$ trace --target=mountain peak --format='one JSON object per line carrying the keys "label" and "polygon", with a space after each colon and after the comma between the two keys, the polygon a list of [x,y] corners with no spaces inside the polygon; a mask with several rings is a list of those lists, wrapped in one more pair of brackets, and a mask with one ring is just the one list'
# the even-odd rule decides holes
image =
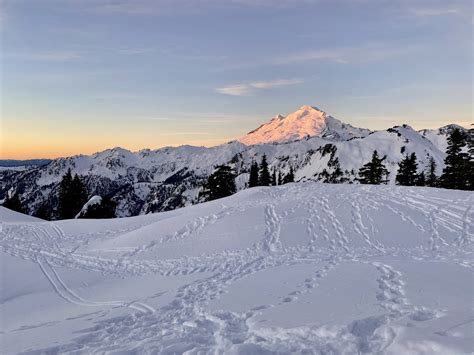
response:
{"label": "mountain peak", "polygon": [[296,111],[286,116],[279,115],[239,139],[241,143],[249,145],[292,141],[314,136],[317,136],[335,140],[345,140],[356,137],[363,137],[370,133],[370,130],[355,128],[350,125],[342,123],[317,107],[308,105],[303,105]]}
{"label": "mountain peak", "polygon": [[325,112],[318,108],[319,107],[308,105],[304,105],[302,106],[297,110],[300,111],[306,111],[304,110],[311,111],[318,111],[322,113],[326,113]]}

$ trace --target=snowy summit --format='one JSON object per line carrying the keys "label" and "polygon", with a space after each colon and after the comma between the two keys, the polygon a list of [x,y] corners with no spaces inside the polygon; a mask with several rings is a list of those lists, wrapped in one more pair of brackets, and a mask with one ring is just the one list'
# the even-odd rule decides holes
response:
{"label": "snowy summit", "polygon": [[240,142],[247,145],[292,141],[314,136],[330,138],[337,140],[346,140],[357,137],[366,137],[371,131],[367,129],[353,127],[338,120],[316,107],[304,105],[294,112],[286,116],[279,115],[239,139]]}

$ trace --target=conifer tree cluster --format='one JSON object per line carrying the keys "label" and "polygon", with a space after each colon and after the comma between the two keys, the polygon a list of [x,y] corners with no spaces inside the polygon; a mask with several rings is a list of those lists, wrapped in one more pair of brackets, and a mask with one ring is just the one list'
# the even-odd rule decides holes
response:
{"label": "conifer tree cluster", "polygon": [[360,168],[358,181],[363,184],[378,184],[387,183],[389,173],[385,166],[383,162],[386,158],[386,156],[380,158],[376,150],[374,150],[371,161],[365,164]]}
{"label": "conifer tree cluster", "polygon": [[62,178],[59,188],[58,198],[59,202],[58,206],[59,216],[60,219],[70,219],[75,217],[79,213],[83,206],[87,201],[87,191],[85,186],[81,179],[77,174],[73,177],[70,168],[67,172]]}
{"label": "conifer tree cluster", "polygon": [[438,184],[437,183],[438,178],[436,174],[437,165],[433,157],[430,157],[428,164],[425,181],[425,186],[434,187]]}
{"label": "conifer tree cluster", "polygon": [[27,212],[22,203],[19,195],[16,191],[12,196],[8,196],[8,193],[6,196],[2,205],[4,207],[17,212],[21,213],[26,214]]}
{"label": "conifer tree cluster", "polygon": [[204,185],[201,195],[206,201],[210,201],[221,198],[229,196],[236,192],[235,178],[235,174],[233,170],[229,166],[225,165],[221,165],[216,167],[216,169],[209,177],[207,181]]}
{"label": "conifer tree cluster", "polygon": [[249,178],[248,187],[263,186],[273,186],[280,185],[291,182],[294,182],[294,172],[291,166],[289,172],[284,177],[282,174],[275,166],[271,172],[267,161],[266,155],[263,155],[260,165],[255,161],[252,162],[250,169],[250,174]]}

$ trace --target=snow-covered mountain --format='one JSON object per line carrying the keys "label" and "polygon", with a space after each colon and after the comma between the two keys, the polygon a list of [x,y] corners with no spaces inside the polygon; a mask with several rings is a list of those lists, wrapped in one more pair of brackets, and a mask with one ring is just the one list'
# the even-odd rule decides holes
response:
{"label": "snow-covered mountain", "polygon": [[239,139],[239,141],[247,145],[263,144],[268,143],[293,141],[315,136],[321,137],[337,141],[341,141],[355,138],[364,137],[371,133],[369,129],[356,128],[348,124],[343,123],[316,107],[306,105],[301,107],[296,111],[286,116],[279,115]]}
{"label": "snow-covered mountain", "polygon": [[447,137],[451,134],[453,130],[458,129],[465,130],[465,128],[459,125],[455,124],[451,124],[435,129],[425,129],[418,131],[421,135],[431,141],[438,149],[442,151],[446,151],[447,145]]}
{"label": "snow-covered mountain", "polygon": [[2,270],[0,274],[0,341],[2,354],[340,354],[438,354],[472,354],[474,341],[472,329],[473,311],[472,259],[473,217],[471,209],[474,199],[473,192],[416,187],[307,183],[247,189],[227,198],[163,213],[110,220],[73,220],[46,222],[0,208],[0,255]]}
{"label": "snow-covered mountain", "polygon": [[[0,201],[7,192],[18,191],[30,214],[46,211],[54,216],[57,205],[57,192],[60,179],[68,169],[84,177],[90,196],[110,196],[118,204],[117,209],[118,216],[122,217],[169,210],[197,203],[199,189],[217,164],[231,164],[236,171],[238,189],[245,188],[252,160],[260,160],[265,153],[271,168],[286,174],[292,166],[297,181],[330,181],[331,174],[339,167],[344,172],[344,181],[353,182],[359,168],[369,160],[375,149],[382,156],[387,155],[386,162],[390,175],[390,183],[394,182],[398,164],[405,154],[417,153],[419,172],[426,168],[430,156],[434,158],[438,166],[437,173],[441,174],[445,153],[439,149],[441,141],[445,142],[449,129],[439,129],[435,135],[427,131],[418,132],[406,125],[398,126],[385,130],[372,132],[347,125],[310,106],[304,106],[293,114],[277,120],[288,124],[286,133],[290,133],[291,122],[296,125],[293,138],[300,137],[303,131],[299,122],[313,122],[308,126],[321,128],[319,135],[293,140],[287,135],[288,140],[266,144],[247,145],[237,141],[209,148],[188,146],[172,147],[134,152],[119,148],[109,149],[89,156],[83,155],[56,159],[46,166],[23,170],[0,170]],[[278,134],[282,132],[275,128]]]}

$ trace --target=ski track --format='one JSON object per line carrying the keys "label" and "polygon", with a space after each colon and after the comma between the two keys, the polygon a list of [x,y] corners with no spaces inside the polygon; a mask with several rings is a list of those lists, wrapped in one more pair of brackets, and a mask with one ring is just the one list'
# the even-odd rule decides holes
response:
{"label": "ski track", "polygon": [[[380,353],[389,347],[397,335],[393,323],[405,317],[418,323],[438,317],[442,312],[413,304],[407,299],[403,275],[386,261],[365,262],[363,258],[375,259],[389,254],[415,260],[443,258],[433,253],[389,248],[371,237],[378,233],[366,209],[386,208],[403,221],[412,225],[420,232],[429,234],[428,249],[435,253],[439,248],[460,247],[472,244],[472,197],[467,202],[467,209],[458,209],[456,201],[427,198],[413,190],[411,197],[403,199],[393,188],[386,188],[387,195],[364,186],[365,194],[353,193],[349,196],[339,196],[350,208],[350,218],[356,235],[360,236],[365,246],[354,249],[350,245],[343,221],[339,219],[321,185],[315,188],[315,195],[307,200],[303,194],[300,203],[287,210],[278,213],[277,205],[286,197],[269,190],[258,206],[264,210],[265,231],[260,240],[245,250],[232,250],[206,255],[165,260],[138,260],[138,255],[164,244],[198,236],[209,226],[234,212],[243,212],[256,205],[248,204],[230,208],[223,206],[220,212],[194,218],[175,233],[115,258],[107,258],[76,253],[76,248],[65,249],[64,242],[76,238],[78,245],[87,242],[85,235],[77,236],[68,235],[55,223],[31,223],[23,225],[4,223],[0,232],[0,249],[8,254],[35,262],[57,295],[65,301],[80,307],[129,308],[131,313],[123,316],[100,320],[106,313],[99,311],[80,316],[97,316],[94,327],[82,330],[82,334],[68,343],[38,350],[47,353],[102,353],[118,351],[153,353],[223,353],[232,345],[259,342],[259,347],[252,349],[288,352],[311,352],[319,347],[331,353]],[[376,300],[383,314],[356,320],[345,326],[332,327],[330,332],[320,332],[327,327],[300,327],[296,329],[263,328],[254,322],[254,317],[268,307],[279,307],[297,300],[299,296],[312,292],[341,262],[366,263],[378,271]],[[127,302],[116,300],[94,301],[83,298],[61,278],[55,267],[64,267],[116,275],[121,277],[154,273],[166,276],[201,273],[203,277],[177,288],[174,299],[168,304],[156,309],[142,300]],[[206,306],[226,293],[230,285],[251,275],[271,268],[315,263],[319,266],[298,284],[296,289],[280,297],[281,301],[276,305],[263,304],[241,313],[225,311],[208,311]],[[295,247],[284,247],[280,238],[281,227],[286,218],[302,208],[309,212],[305,220],[309,240],[306,245]],[[421,223],[417,223],[402,210],[401,206],[410,208],[425,216],[429,231]],[[450,243],[443,237],[439,226],[460,234]],[[470,268],[474,267],[473,263],[453,255],[453,261]],[[328,248],[315,247],[323,239]],[[104,236],[118,231],[105,231]]]}

